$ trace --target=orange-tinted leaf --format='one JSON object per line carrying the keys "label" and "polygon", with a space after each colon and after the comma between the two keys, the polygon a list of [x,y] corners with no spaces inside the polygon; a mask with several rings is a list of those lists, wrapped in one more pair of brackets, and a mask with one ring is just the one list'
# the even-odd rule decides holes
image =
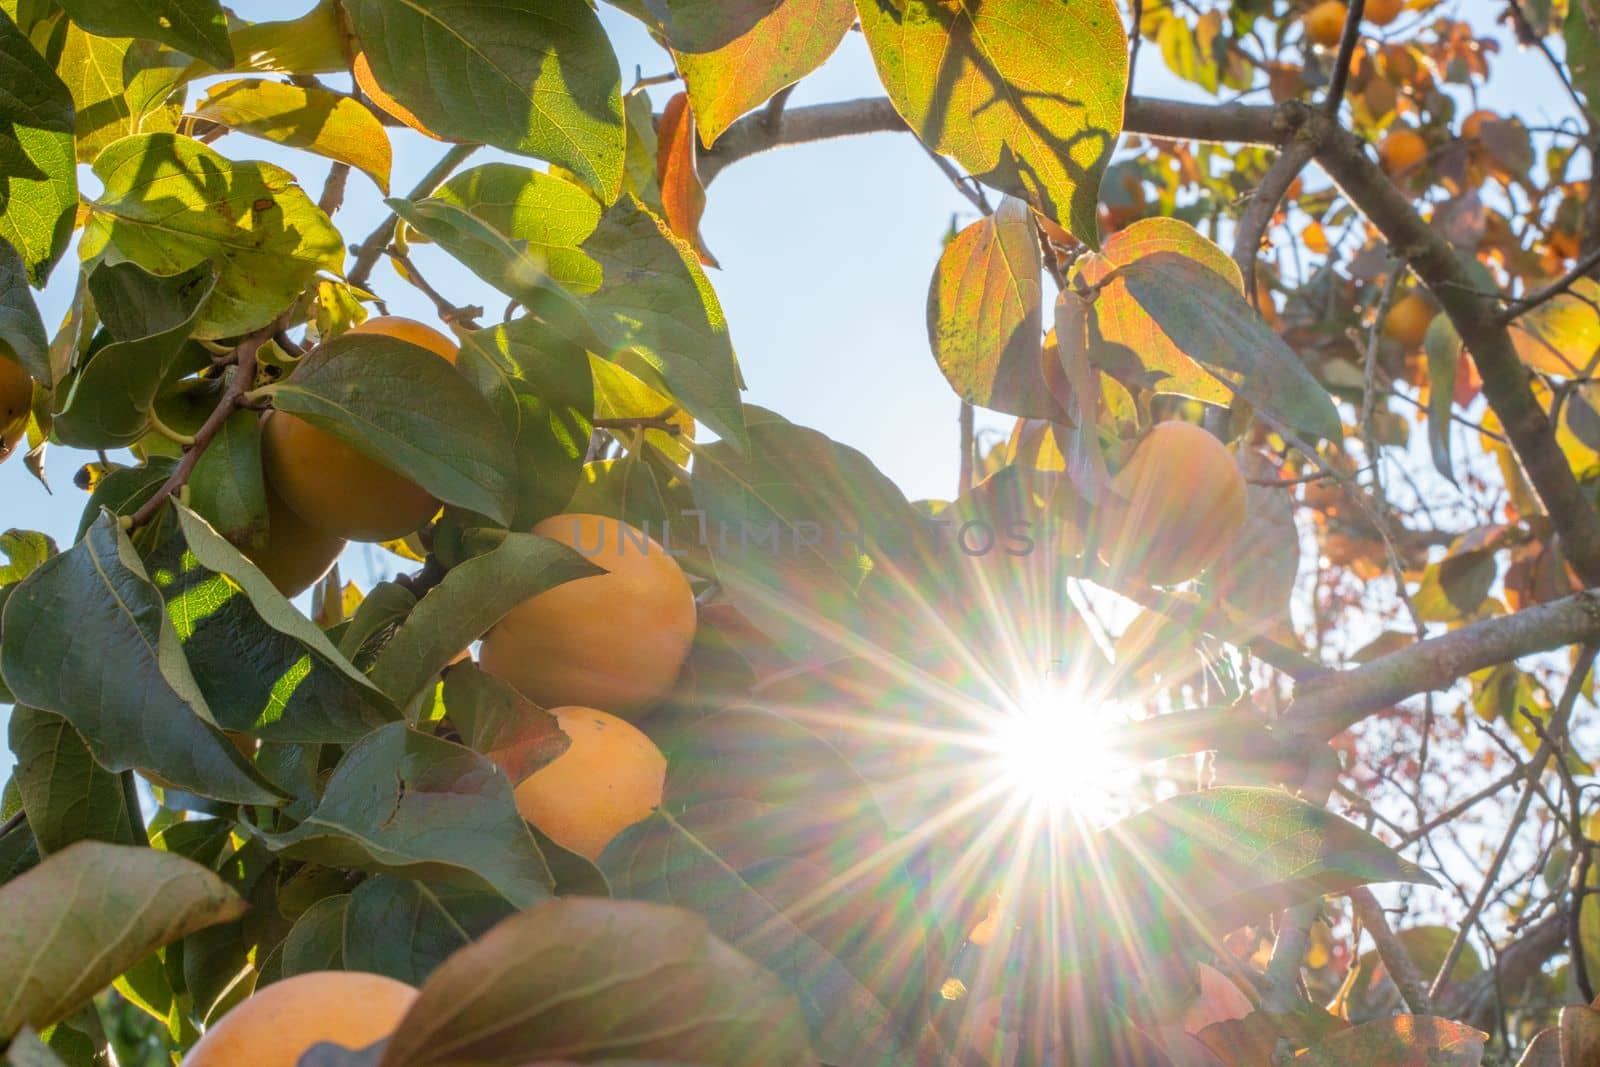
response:
{"label": "orange-tinted leaf", "polygon": [[[1289,605],[1300,563],[1300,541],[1294,518],[1294,503],[1287,488],[1269,485],[1247,484],[1247,520],[1213,573],[1217,594],[1234,610],[1249,627],[1249,632],[1269,635],[1277,640],[1293,643],[1295,639],[1289,620]],[[1243,448],[1236,461],[1250,483],[1269,482],[1279,477],[1276,466],[1259,451]]]}
{"label": "orange-tinted leaf", "polygon": [[357,52],[352,63],[352,72],[356,83],[369,100],[379,109],[404,125],[435,140],[451,142],[455,139],[445,137],[428,128],[418,117],[379,85],[373,73],[365,52]]}
{"label": "orange-tinted leaf", "polygon": [[301,148],[350,165],[368,174],[386,196],[389,190],[391,147],[385,128],[367,107],[351,98],[318,87],[307,88],[264,79],[237,79],[214,84],[194,114],[229,128],[281,144]]}
{"label": "orange-tinted leaf", "polygon": [[1470,1026],[1438,1017],[1403,1015],[1363,1024],[1329,1038],[1302,1052],[1294,1061],[1296,1067],[1348,1067],[1353,1064],[1370,1064],[1385,1067],[1477,1067],[1481,1064],[1487,1035]]}
{"label": "orange-tinted leaf", "polygon": [[704,188],[697,170],[697,142],[695,134],[695,116],[690,108],[688,94],[680,93],[672,97],[664,108],[657,131],[657,177],[667,222],[674,233],[693,246],[702,264],[709,266],[720,266],[704,245],[699,229],[706,202]]}
{"label": "orange-tinted leaf", "polygon": [[969,225],[945,247],[930,285],[927,314],[930,343],[936,360],[948,381],[962,398],[983,407],[1030,417],[1048,417],[1054,414],[1042,367],[1042,252],[1029,209],[1022,201],[1007,197],[995,214]]}
{"label": "orange-tinted leaf", "polygon": [[[1147,371],[1163,377],[1153,387],[1159,392],[1183,395],[1218,404],[1229,404],[1232,391],[1188,356],[1179,340],[1170,336],[1131,296],[1121,280],[1113,280],[1099,295],[1095,305],[1101,333],[1107,343],[1122,345],[1137,355]],[[1182,220],[1165,217],[1154,217],[1134,222],[1109,239],[1100,253],[1081,256],[1076,269],[1085,284],[1100,285],[1113,269],[1162,251],[1181,254],[1222,277],[1231,287],[1242,294],[1243,284],[1239,269],[1223,250]]]}
{"label": "orange-tinted leaf", "polygon": [[700,142],[708,148],[739,117],[819,67],[839,45],[857,17],[852,0],[669,0],[663,27],[686,85],[699,127]]}
{"label": "orange-tinted leaf", "polygon": [[1189,1034],[1194,1034],[1214,1023],[1243,1019],[1254,1010],[1252,1003],[1232,980],[1215,968],[1202,963],[1198,965],[1200,992],[1185,1010],[1182,1019],[1182,1029]]}

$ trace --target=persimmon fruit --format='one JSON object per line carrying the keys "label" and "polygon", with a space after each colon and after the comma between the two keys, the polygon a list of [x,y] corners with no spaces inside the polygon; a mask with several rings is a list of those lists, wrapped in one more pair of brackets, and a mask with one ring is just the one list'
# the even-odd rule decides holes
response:
{"label": "persimmon fruit", "polygon": [[1347,5],[1339,0],[1322,0],[1306,12],[1303,21],[1306,36],[1313,44],[1326,48],[1337,46],[1340,41],[1348,14]]}
{"label": "persimmon fruit", "polygon": [[480,666],[543,707],[577,705],[602,708],[627,717],[657,702],[673,685],[694,638],[697,620],[693,591],[676,560],[643,532],[617,519],[589,514],[563,514],[541,521],[532,531],[574,548],[606,573],[570,581],[539,594],[515,607],[484,636],[479,655]]}
{"label": "persimmon fruit", "polygon": [[306,972],[262,988],[238,1004],[210,1028],[182,1062],[183,1067],[294,1067],[305,1052],[318,1043],[329,1042],[351,1049],[367,1048],[391,1034],[418,995],[416,988],[377,974],[341,971]]}
{"label": "persimmon fruit", "polygon": [[327,573],[344,549],[347,541],[309,524],[285,504],[269,486],[266,493],[268,528],[265,540],[260,546],[241,547],[242,553],[253,562],[284,596],[292,597],[311,587]]}
{"label": "persimmon fruit", "polygon": [[1159,422],[1140,442],[1111,485],[1120,499],[1103,507],[1105,527],[1100,542],[1101,554],[1112,569],[1162,586],[1192,579],[1220,558],[1243,526],[1246,516],[1246,485],[1231,453],[1210,432],[1183,420]]}
{"label": "persimmon fruit", "polygon": [[[286,506],[307,523],[329,535],[350,540],[383,541],[399,538],[419,527],[439,510],[440,502],[420,486],[329,433],[292,414],[274,411],[263,423],[262,456],[267,480]],[[421,323],[394,317],[373,317],[349,332],[393,337],[419,346],[454,364],[458,349],[450,339]]]}
{"label": "persimmon fruit", "polygon": [[0,462],[9,457],[24,434],[32,401],[32,379],[20,365],[10,358],[0,355]]}
{"label": "persimmon fruit", "polygon": [[1403,127],[1392,131],[1380,141],[1377,150],[1380,162],[1386,173],[1393,177],[1402,177],[1412,174],[1428,154],[1428,144],[1419,132]]}
{"label": "persimmon fruit", "polygon": [[1460,134],[1464,140],[1475,141],[1481,138],[1484,125],[1490,123],[1500,121],[1500,116],[1491,109],[1480,109],[1472,112],[1462,122]]}
{"label": "persimmon fruit", "polygon": [[1418,292],[1412,290],[1393,303],[1384,319],[1382,332],[1408,350],[1417,349],[1422,345],[1436,312],[1430,300]]}
{"label": "persimmon fruit", "polygon": [[1363,10],[1364,19],[1377,26],[1386,26],[1394,22],[1405,9],[1405,0],[1367,0]]}
{"label": "persimmon fruit", "polygon": [[634,725],[612,714],[594,708],[570,706],[550,710],[571,743],[566,751],[521,782],[515,790],[516,806],[523,817],[563,847],[594,861],[621,831],[649,816],[661,804],[667,760],[653,742]]}

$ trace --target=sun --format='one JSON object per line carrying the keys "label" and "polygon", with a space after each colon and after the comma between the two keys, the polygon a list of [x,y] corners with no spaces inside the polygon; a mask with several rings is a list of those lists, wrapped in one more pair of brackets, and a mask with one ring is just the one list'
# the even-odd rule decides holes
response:
{"label": "sun", "polygon": [[1060,684],[1041,684],[996,716],[982,747],[988,752],[1000,785],[1018,800],[1056,812],[1070,812],[1083,821],[1097,822],[1106,814],[1130,769],[1115,743],[1115,727],[1127,718],[1125,707]]}

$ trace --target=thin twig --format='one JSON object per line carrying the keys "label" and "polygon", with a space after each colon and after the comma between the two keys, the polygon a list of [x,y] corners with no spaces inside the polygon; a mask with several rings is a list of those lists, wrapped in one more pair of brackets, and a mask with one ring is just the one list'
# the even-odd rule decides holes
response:
{"label": "thin twig", "polygon": [[20,808],[0,824],[0,838],[7,836],[26,820],[26,811]]}
{"label": "thin twig", "polygon": [[1600,263],[1600,247],[1585,253],[1568,273],[1555,282],[1521,298],[1512,300],[1501,314],[1500,321],[1507,324],[1552,299],[1567,292],[1580,280],[1588,276]]}
{"label": "thin twig", "polygon": [[[1468,931],[1476,923],[1503,866],[1534,798],[1539,779],[1556,750],[1556,744],[1542,741],[1526,772],[1527,784],[1509,821],[1507,830],[1480,885],[1478,892],[1439,969],[1430,988],[1431,996],[1438,996],[1465,947]],[[1588,642],[1581,652],[1549,724],[1552,741],[1565,738],[1570,717],[1599,646]]]}
{"label": "thin twig", "polygon": [[1410,1013],[1416,1015],[1433,1015],[1432,1003],[1422,976],[1403,945],[1390,926],[1379,902],[1367,887],[1358,887],[1347,894],[1354,912],[1372,938],[1379,956],[1399,991]]}
{"label": "thin twig", "polygon": [[963,400],[960,407],[959,420],[960,455],[958,495],[963,495],[970,491],[974,483],[975,449],[975,437],[974,428],[975,414],[973,405],[969,401]]}
{"label": "thin twig", "polygon": [[[361,287],[365,285],[373,268],[391,239],[398,223],[398,216],[391,212],[354,252],[355,257],[346,279],[352,286]],[[414,200],[426,197],[436,190],[458,166],[481,147],[474,144],[458,144],[451,147],[407,195],[407,199]]]}
{"label": "thin twig", "polygon": [[188,447],[171,475],[129,519],[129,529],[136,529],[149,522],[170,497],[186,484],[201,456],[231,415],[243,405],[245,395],[254,385],[257,352],[280,326],[276,322],[244,338],[235,351],[232,375],[217,405],[194,435],[193,444]]}
{"label": "thin twig", "polygon": [[1360,38],[1360,25],[1364,15],[1365,0],[1349,0],[1346,18],[1327,93],[1323,103],[1323,111],[1330,116],[1336,116],[1341,108],[1350,72],[1354,52]]}
{"label": "thin twig", "polygon": [[1143,14],[1143,0],[1132,0],[1130,14],[1129,42],[1130,52],[1124,105],[1133,95],[1142,37],[1141,27]]}
{"label": "thin twig", "polygon": [[670,421],[666,415],[656,417],[608,418],[595,418],[592,423],[595,428],[611,430],[636,429],[655,430],[675,436],[683,433],[683,427]]}

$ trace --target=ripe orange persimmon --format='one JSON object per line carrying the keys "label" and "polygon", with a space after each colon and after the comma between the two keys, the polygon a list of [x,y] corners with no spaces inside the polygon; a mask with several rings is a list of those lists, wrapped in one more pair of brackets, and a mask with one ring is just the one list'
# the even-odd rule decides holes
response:
{"label": "ripe orange persimmon", "polygon": [[1500,116],[1492,110],[1486,109],[1479,109],[1469,114],[1463,121],[1461,127],[1461,137],[1466,140],[1473,141],[1480,139],[1485,124],[1500,121]]}
{"label": "ripe orange persimmon", "polygon": [[1368,21],[1377,26],[1386,26],[1393,22],[1401,14],[1405,7],[1405,0],[1367,0],[1363,10],[1363,17]]}
{"label": "ripe orange persimmon", "polygon": [[1102,555],[1112,568],[1155,584],[1173,584],[1193,578],[1221,557],[1246,519],[1246,485],[1232,455],[1215,437],[1200,427],[1183,421],[1168,421],[1157,424],[1141,441],[1112,484],[1120,500],[1103,508],[1105,526],[1100,545]]}
{"label": "ripe orange persimmon", "polygon": [[1436,313],[1435,308],[1429,298],[1414,290],[1405,294],[1390,307],[1383,323],[1382,332],[1408,350],[1418,349],[1422,344]]}
{"label": "ripe orange persimmon", "polygon": [[1377,151],[1382,168],[1392,177],[1406,177],[1414,173],[1427,156],[1429,150],[1426,140],[1415,130],[1403,127],[1392,131],[1379,143]]}
{"label": "ripe orange persimmon", "polygon": [[649,536],[617,519],[593,515],[564,513],[535,525],[533,532],[571,546],[608,573],[567,582],[527,600],[507,614],[484,636],[478,659],[483,670],[502,679],[540,706],[577,705],[601,707],[625,716],[657,702],[672,687],[695,635],[697,619],[693,593],[677,561]]}
{"label": "ripe orange persimmon", "polygon": [[[433,516],[440,506],[438,500],[413,482],[337,438],[294,415],[275,411],[263,423],[262,455],[267,481],[292,512],[324,533],[351,540],[383,541],[405,536]],[[379,317],[367,321],[350,332],[388,336],[419,345],[454,364],[458,349],[447,337],[418,322],[392,317]]]}
{"label": "ripe orange persimmon", "polygon": [[344,549],[346,542],[309,524],[282,502],[269,486],[267,491],[268,529],[264,544],[240,549],[253,562],[284,596],[293,597],[313,585],[327,573]]}
{"label": "ripe orange persimmon", "polygon": [[264,987],[231,1009],[221,1020],[212,1025],[183,1061],[183,1067],[294,1067],[309,1048],[321,1042],[331,1042],[352,1049],[366,1048],[391,1034],[418,994],[416,989],[388,977],[360,972],[327,971],[304,973]]}
{"label": "ripe orange persimmon", "polygon": [[32,379],[20,365],[10,358],[0,355],[0,461],[6,459],[12,452],[24,434],[31,405],[32,393]]}
{"label": "ripe orange persimmon", "polygon": [[1303,23],[1306,36],[1313,44],[1323,47],[1334,47],[1340,42],[1349,8],[1340,0],[1322,0],[1303,15]]}
{"label": "ripe orange persimmon", "polygon": [[572,706],[552,709],[551,713],[572,743],[565,752],[520,783],[515,790],[516,805],[522,816],[563,847],[595,861],[620,831],[649,816],[661,804],[667,760],[653,742],[633,725],[609,713],[592,708]]}

